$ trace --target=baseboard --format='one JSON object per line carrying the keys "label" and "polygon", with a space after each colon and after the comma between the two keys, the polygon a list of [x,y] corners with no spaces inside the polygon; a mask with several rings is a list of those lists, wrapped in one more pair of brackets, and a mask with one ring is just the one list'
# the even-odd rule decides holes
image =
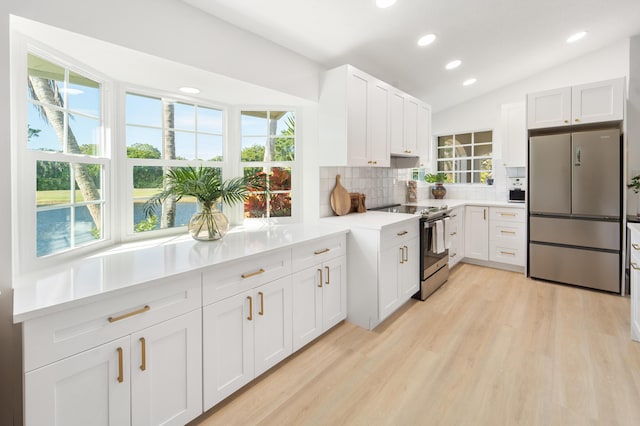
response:
{"label": "baseboard", "polygon": [[524,266],[513,265],[499,262],[487,261],[470,258],[464,257],[460,262],[466,263],[498,269],[510,271],[514,272],[525,273],[525,269]]}

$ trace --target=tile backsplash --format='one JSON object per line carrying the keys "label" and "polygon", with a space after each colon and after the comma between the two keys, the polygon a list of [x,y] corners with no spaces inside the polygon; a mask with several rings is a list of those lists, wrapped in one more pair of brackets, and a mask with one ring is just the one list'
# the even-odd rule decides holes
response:
{"label": "tile backsplash", "polygon": [[366,207],[369,208],[406,202],[406,185],[407,169],[360,167],[320,167],[320,218],[334,215],[330,203],[330,195],[335,185],[337,174],[341,175],[341,184],[349,192],[365,193],[366,197]]}
{"label": "tile backsplash", "polygon": [[[330,205],[330,195],[335,185],[336,175],[341,175],[341,184],[350,192],[364,193],[366,197],[366,207],[370,208],[393,204],[402,204],[407,202],[407,182],[411,174],[411,169],[358,167],[320,167],[320,218],[334,215]],[[469,200],[507,201],[507,193],[503,167],[501,170],[494,171],[495,182],[492,186],[481,184],[467,184],[445,185],[447,192],[445,199]],[[428,200],[433,198],[430,190],[432,185],[420,180],[417,184],[418,204],[428,204]]]}

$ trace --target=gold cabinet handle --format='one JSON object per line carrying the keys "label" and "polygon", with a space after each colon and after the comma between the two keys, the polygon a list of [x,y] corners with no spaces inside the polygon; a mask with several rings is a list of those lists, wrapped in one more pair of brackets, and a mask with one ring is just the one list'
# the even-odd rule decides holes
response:
{"label": "gold cabinet handle", "polygon": [[503,234],[516,234],[516,232],[514,231],[507,231],[501,230],[500,232]]}
{"label": "gold cabinet handle", "polygon": [[565,118],[564,123],[569,123],[569,120],[566,120]]}
{"label": "gold cabinet handle", "polygon": [[410,153],[413,151],[409,150],[404,150],[405,153]]}
{"label": "gold cabinet handle", "polygon": [[640,267],[638,267],[638,266],[635,262],[631,262],[630,264],[633,269],[638,270],[640,269]]}
{"label": "gold cabinet handle", "polygon": [[483,209],[483,220],[486,220],[486,209]]}
{"label": "gold cabinet handle", "polygon": [[506,255],[510,255],[515,256],[515,252],[510,252],[502,251],[499,253]]}
{"label": "gold cabinet handle", "polygon": [[402,247],[399,248],[400,252],[400,264],[403,264],[404,262],[404,248]]}
{"label": "gold cabinet handle", "polygon": [[325,248],[323,249],[314,251],[314,254],[317,255],[325,253],[330,251],[330,249],[329,248]]}
{"label": "gold cabinet handle", "polygon": [[457,253],[454,253],[450,255],[450,258],[453,258],[457,256]]}
{"label": "gold cabinet handle", "polygon": [[403,231],[399,232],[398,231],[397,236],[402,236],[407,234],[409,232],[405,230]]}
{"label": "gold cabinet handle", "polygon": [[258,293],[260,297],[260,311],[257,313],[262,316],[264,315],[264,293],[262,292],[258,292]]}
{"label": "gold cabinet handle", "polygon": [[113,317],[109,317],[107,322],[112,323],[133,316],[146,312],[150,310],[150,306],[149,305],[145,305],[144,307],[134,311],[119,316]]}
{"label": "gold cabinet handle", "polygon": [[457,235],[457,232],[454,232],[450,233],[450,236],[454,236]]}
{"label": "gold cabinet handle", "polygon": [[251,296],[247,296],[247,298],[249,301],[249,316],[246,318],[250,321],[254,320],[253,319],[253,314],[252,316],[253,308],[253,300]]}
{"label": "gold cabinet handle", "polygon": [[326,274],[326,279],[325,284],[328,285],[330,284],[330,270],[329,266],[325,266]]}
{"label": "gold cabinet handle", "polygon": [[141,361],[140,370],[145,372],[146,368],[146,341],[144,337],[141,337],[139,340],[141,344]]}
{"label": "gold cabinet handle", "polygon": [[514,217],[517,215],[514,213],[510,213],[500,212],[500,215],[503,216],[509,216]]}
{"label": "gold cabinet handle", "polygon": [[636,250],[640,250],[640,245],[639,245],[636,243],[632,243],[632,247]]}
{"label": "gold cabinet handle", "polygon": [[120,347],[117,348],[118,356],[118,375],[117,379],[119,383],[123,383],[123,349]]}
{"label": "gold cabinet handle", "polygon": [[265,272],[265,270],[261,268],[259,270],[254,272],[243,274],[242,273],[241,278],[246,279],[254,276],[259,275]]}
{"label": "gold cabinet handle", "polygon": [[405,257],[403,259],[404,262],[408,262],[408,246],[403,246],[403,253]]}
{"label": "gold cabinet handle", "polygon": [[321,267],[316,270],[319,272],[320,276],[318,287],[320,287],[320,289],[323,285],[323,275]]}
{"label": "gold cabinet handle", "polygon": [[453,214],[449,217],[453,218],[457,217],[457,214]]}
{"label": "gold cabinet handle", "polygon": [[575,120],[575,122],[579,122],[580,121],[577,117]]}

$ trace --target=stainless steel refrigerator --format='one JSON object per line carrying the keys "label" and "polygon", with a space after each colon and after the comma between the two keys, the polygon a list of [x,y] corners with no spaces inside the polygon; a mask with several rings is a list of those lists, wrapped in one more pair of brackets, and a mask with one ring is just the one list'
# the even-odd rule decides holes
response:
{"label": "stainless steel refrigerator", "polygon": [[620,291],[621,252],[621,140],[619,129],[608,129],[536,136],[529,137],[529,273],[531,277],[614,292]]}

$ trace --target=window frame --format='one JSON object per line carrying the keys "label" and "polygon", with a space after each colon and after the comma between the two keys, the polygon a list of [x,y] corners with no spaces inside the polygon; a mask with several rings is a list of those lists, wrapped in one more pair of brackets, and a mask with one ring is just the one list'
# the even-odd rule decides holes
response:
{"label": "window frame", "polygon": [[[112,192],[114,187],[113,174],[114,165],[109,130],[112,126],[113,81],[99,72],[69,57],[49,46],[44,46],[26,36],[16,33],[11,45],[11,55],[12,134],[11,138],[12,176],[12,213],[15,224],[12,231],[12,247],[17,256],[12,257],[15,273],[24,273],[32,270],[51,267],[113,244],[113,211],[114,203]],[[28,55],[33,55],[58,65],[66,70],[85,76],[101,85],[100,113],[101,156],[60,152],[33,150],[28,147],[28,133],[18,129],[25,129],[29,122],[28,113],[30,102],[27,88],[28,74]],[[101,203],[102,239],[54,253],[38,257],[37,252],[37,228],[36,185],[37,181],[36,168],[38,161],[97,164],[102,167],[101,194]],[[69,204],[72,208],[78,204]]]}
{"label": "window frame", "polygon": [[[134,228],[133,183],[133,167],[138,166],[162,166],[163,162],[174,167],[213,167],[221,169],[223,179],[229,179],[231,170],[229,156],[229,135],[228,128],[229,106],[192,96],[183,96],[176,93],[130,84],[121,84],[118,89],[118,108],[122,113],[117,128],[119,136],[119,140],[123,141],[119,148],[118,158],[121,181],[118,185],[118,192],[123,195],[119,198],[121,215],[125,218],[119,231],[124,241],[144,240],[159,237],[181,234],[186,232],[186,225],[143,232],[135,232]],[[130,158],[127,155],[126,129],[127,125],[126,114],[126,97],[129,93],[141,96],[146,96],[174,102],[185,103],[220,110],[222,114],[222,141],[223,161],[183,160],[177,159],[173,160]],[[227,207],[223,211],[232,219],[231,209]]]}
{"label": "window frame", "polygon": [[[468,131],[445,132],[433,135],[433,143],[435,151],[434,160],[434,173],[440,173],[451,174],[453,178],[462,173],[469,173],[471,177],[471,182],[444,182],[448,185],[486,185],[486,183],[473,181],[474,174],[486,172],[483,170],[477,170],[472,166],[476,160],[480,160],[491,159],[491,170],[485,171],[492,177],[495,170],[494,159],[495,161],[495,129],[484,128]],[[471,134],[471,143],[463,146],[470,146],[472,150],[472,155],[461,157],[443,158],[439,158],[439,153],[445,150],[441,150],[438,144],[438,138],[445,136],[450,136],[454,138],[459,135],[464,135]],[[485,146],[491,144],[492,149],[490,156],[482,155],[479,156],[475,155],[476,145],[481,146]],[[460,171],[456,169],[456,161],[471,161],[472,169],[467,171]],[[474,142],[477,133],[491,132],[491,142]],[[437,169],[440,162],[451,161],[454,167],[451,172],[441,171]],[[455,153],[455,149],[452,151]]]}
{"label": "window frame", "polygon": [[[234,171],[235,175],[242,176],[244,172],[244,168],[256,167],[283,168],[290,168],[291,172],[291,190],[285,192],[289,192],[291,197],[291,216],[279,217],[281,216],[268,216],[264,218],[246,218],[244,215],[244,205],[239,203],[240,208],[236,212],[236,218],[240,217],[245,225],[250,226],[262,224],[280,224],[297,223],[301,214],[302,197],[299,196],[299,189],[302,182],[301,170],[302,159],[302,148],[299,142],[303,129],[302,121],[300,118],[302,114],[301,108],[292,106],[274,105],[264,104],[266,105],[245,105],[235,108],[234,115],[235,121],[234,126],[236,134],[234,140],[238,140],[236,151],[231,153],[237,160]],[[293,161],[273,161],[269,162],[259,161],[250,162],[241,160],[242,142],[242,129],[241,116],[244,111],[262,112],[281,111],[293,112],[295,119],[294,148],[295,155]]]}

